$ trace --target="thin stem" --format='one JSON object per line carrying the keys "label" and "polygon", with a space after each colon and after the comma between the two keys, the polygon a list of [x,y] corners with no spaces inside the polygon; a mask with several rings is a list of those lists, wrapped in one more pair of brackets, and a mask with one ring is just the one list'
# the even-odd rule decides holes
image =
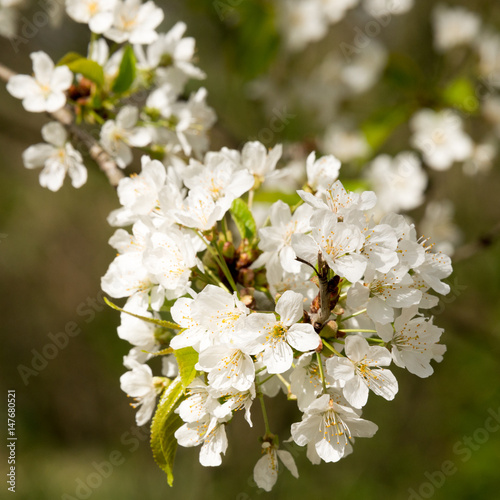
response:
{"label": "thin stem", "polygon": [[386,342],[382,339],[374,338],[375,337],[370,337],[365,339],[369,342],[371,342],[369,341],[379,344],[384,344],[385,346]]}
{"label": "thin stem", "polygon": [[238,292],[236,284],[232,276],[218,245],[216,241],[214,240],[214,246],[218,256],[219,260],[219,264],[226,278],[231,286],[235,292]]}
{"label": "thin stem", "polygon": [[323,391],[326,395],[327,392],[326,381],[325,379],[323,367],[320,353],[316,352],[316,355],[318,363],[319,369],[323,387]]}
{"label": "thin stem", "polygon": [[260,401],[261,405],[264,423],[265,424],[266,436],[272,436],[272,433],[270,429],[267,413],[265,405],[264,398],[262,393],[259,393],[258,397]]}
{"label": "thin stem", "polygon": [[248,198],[248,207],[251,211],[252,208],[254,196],[254,192],[253,188],[249,191]]}
{"label": "thin stem", "polygon": [[347,320],[357,316],[366,312],[367,309],[366,308],[361,310],[346,317],[342,317],[338,320],[342,322],[343,322]]}
{"label": "thin stem", "polygon": [[259,386],[262,385],[269,380],[275,376],[275,374],[272,374],[270,375],[263,380],[255,383]]}
{"label": "thin stem", "polygon": [[235,283],[232,277],[221,253],[215,241],[213,246],[209,243],[200,231],[196,229],[194,229],[195,232],[200,238],[204,243],[216,261],[231,286],[233,290],[237,292],[237,288]]}
{"label": "thin stem", "polygon": [[279,379],[286,387],[289,394],[291,394],[291,387],[289,383],[286,380],[281,374],[276,374]]}
{"label": "thin stem", "polygon": [[345,357],[340,353],[336,350],[336,349],[323,339],[322,338],[322,343],[333,353],[340,357]]}

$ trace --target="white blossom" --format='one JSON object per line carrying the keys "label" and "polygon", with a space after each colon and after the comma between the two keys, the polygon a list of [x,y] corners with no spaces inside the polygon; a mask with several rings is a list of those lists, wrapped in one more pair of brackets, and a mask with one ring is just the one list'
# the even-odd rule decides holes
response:
{"label": "white blossom", "polygon": [[344,381],[343,394],[349,404],[356,408],[361,408],[366,404],[370,390],[388,400],[393,400],[398,390],[398,383],[391,371],[380,367],[391,365],[391,354],[386,348],[378,346],[370,346],[365,338],[358,335],[349,335],[345,341],[345,351],[347,358],[335,356],[326,361],[326,369],[333,378]]}
{"label": "white blossom", "polygon": [[436,170],[445,170],[450,168],[455,161],[464,161],[472,154],[473,148],[473,143],[471,139],[463,130],[463,123],[461,118],[454,112],[448,109],[437,112],[430,109],[423,109],[416,113],[412,118],[410,122],[410,126],[413,132],[411,139],[412,145],[421,151],[425,162],[432,168]]}
{"label": "white blossom", "polygon": [[22,100],[23,105],[26,110],[32,112],[54,112],[62,108],[66,102],[66,97],[65,92],[71,85],[73,81],[73,74],[67,66],[59,66],[55,67],[53,62],[47,54],[41,51],[33,52],[30,56],[33,62],[33,66],[34,76],[22,75],[15,75],[10,78],[7,85],[7,89],[11,95]]}
{"label": "white blossom", "polygon": [[258,486],[266,491],[271,491],[278,478],[279,459],[283,464],[291,473],[296,478],[298,478],[298,471],[293,458],[290,452],[283,450],[276,449],[275,446],[266,441],[262,443],[262,456],[257,462],[254,468],[253,476],[255,481]]}
{"label": "white blossom", "polygon": [[301,422],[292,424],[291,431],[293,440],[300,446],[307,445],[312,448],[314,454],[326,462],[337,462],[351,450],[352,437],[372,437],[378,428],[374,423],[360,418],[358,414],[353,409],[335,402],[331,395],[325,394],[314,401],[305,411]]}
{"label": "white blossom", "polygon": [[87,182],[87,171],[83,163],[83,159],[80,153],[67,141],[68,137],[65,128],[57,122],[51,122],[42,127],[42,135],[47,143],[43,143],[32,146],[25,150],[23,154],[23,160],[25,167],[31,169],[39,167],[43,167],[39,177],[41,185],[53,191],[58,191],[62,186],[65,177],[67,173],[71,179],[73,187],[78,188]]}

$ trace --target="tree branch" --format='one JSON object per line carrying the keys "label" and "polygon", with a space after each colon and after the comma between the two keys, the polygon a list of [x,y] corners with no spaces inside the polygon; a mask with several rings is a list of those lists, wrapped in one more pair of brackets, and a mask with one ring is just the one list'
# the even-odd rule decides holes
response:
{"label": "tree branch", "polygon": [[[124,176],[123,172],[119,168],[113,159],[102,147],[97,140],[84,130],[77,126],[74,122],[74,117],[68,106],[52,113],[47,113],[50,117],[56,120],[60,123],[67,129],[68,133],[88,150],[90,156],[107,177],[111,185],[115,187]],[[11,69],[0,63],[0,79],[7,83],[11,77],[17,75]]]}

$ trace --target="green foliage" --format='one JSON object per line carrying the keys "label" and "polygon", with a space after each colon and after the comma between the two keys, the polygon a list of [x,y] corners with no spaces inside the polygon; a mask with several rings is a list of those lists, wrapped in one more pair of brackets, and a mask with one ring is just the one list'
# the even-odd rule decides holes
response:
{"label": "green foliage", "polygon": [[104,85],[104,72],[102,67],[95,61],[86,58],[75,52],[70,52],[63,57],[58,63],[58,66],[65,65],[74,73],[80,74],[95,83],[101,87]]}
{"label": "green foliage", "polygon": [[127,46],[124,51],[120,65],[118,74],[112,85],[112,92],[120,94],[129,90],[135,80],[136,72],[136,60],[134,52],[131,46]]}
{"label": "green foliage", "polygon": [[179,368],[179,375],[171,383],[162,396],[153,419],[151,430],[151,447],[154,459],[158,465],[167,475],[168,484],[172,487],[173,481],[173,468],[177,446],[177,442],[174,436],[175,431],[184,423],[174,411],[184,396],[186,387],[191,383],[196,375],[196,371],[195,366],[198,361],[198,354],[192,347],[188,347],[174,351]]}
{"label": "green foliage", "polygon": [[256,235],[256,224],[252,214],[246,202],[242,199],[235,199],[230,210],[231,215],[237,227],[242,239],[247,239],[250,241],[254,239]]}
{"label": "green foliage", "polygon": [[269,203],[275,203],[278,199],[282,201],[292,207],[296,205],[301,202],[300,196],[296,193],[285,193],[278,191],[262,191],[262,190],[255,193],[254,202]]}
{"label": "green foliage", "polygon": [[104,297],[104,301],[105,301],[107,305],[116,310],[132,316],[142,320],[156,325],[164,328],[175,329],[179,330],[181,327],[175,323],[165,320],[158,319],[154,318],[145,317],[125,310],[121,308]]}
{"label": "green foliage", "polygon": [[187,347],[185,348],[176,350],[175,355],[179,368],[179,373],[183,386],[186,387],[192,382],[196,375],[196,371],[195,366],[198,361],[199,354],[191,347]]}
{"label": "green foliage", "polygon": [[175,431],[182,425],[182,420],[174,411],[181,399],[184,393],[184,387],[180,374],[169,386],[164,392],[152,421],[151,432],[151,447],[154,459],[158,465],[167,475],[168,484],[172,487],[173,481],[173,465],[177,446],[177,442],[174,436]]}
{"label": "green foliage", "polygon": [[465,109],[470,112],[477,111],[479,104],[472,82],[466,77],[459,77],[451,82],[443,91],[442,96],[445,104],[460,109]]}
{"label": "green foliage", "polygon": [[279,37],[275,29],[274,8],[271,2],[260,0],[250,2],[245,0],[238,3],[234,2],[228,10],[227,1],[225,6],[220,2],[215,2],[219,7],[218,14],[220,18],[224,20],[228,18],[236,21],[232,27],[228,29],[227,35],[231,42],[226,45],[231,64],[242,77],[247,80],[255,78],[266,71],[275,59],[279,45]]}

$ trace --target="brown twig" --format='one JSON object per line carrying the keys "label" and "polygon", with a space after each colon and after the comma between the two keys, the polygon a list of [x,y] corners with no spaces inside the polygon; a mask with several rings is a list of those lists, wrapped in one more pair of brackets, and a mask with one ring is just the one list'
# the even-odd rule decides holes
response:
{"label": "brown twig", "polygon": [[[72,137],[78,140],[84,147],[88,149],[89,155],[104,173],[112,186],[116,187],[124,175],[112,158],[92,136],[74,123],[74,117],[70,109],[66,107],[52,113],[47,113],[50,117],[61,123]],[[17,74],[13,71],[0,63],[0,79],[7,83],[11,77]]]}

